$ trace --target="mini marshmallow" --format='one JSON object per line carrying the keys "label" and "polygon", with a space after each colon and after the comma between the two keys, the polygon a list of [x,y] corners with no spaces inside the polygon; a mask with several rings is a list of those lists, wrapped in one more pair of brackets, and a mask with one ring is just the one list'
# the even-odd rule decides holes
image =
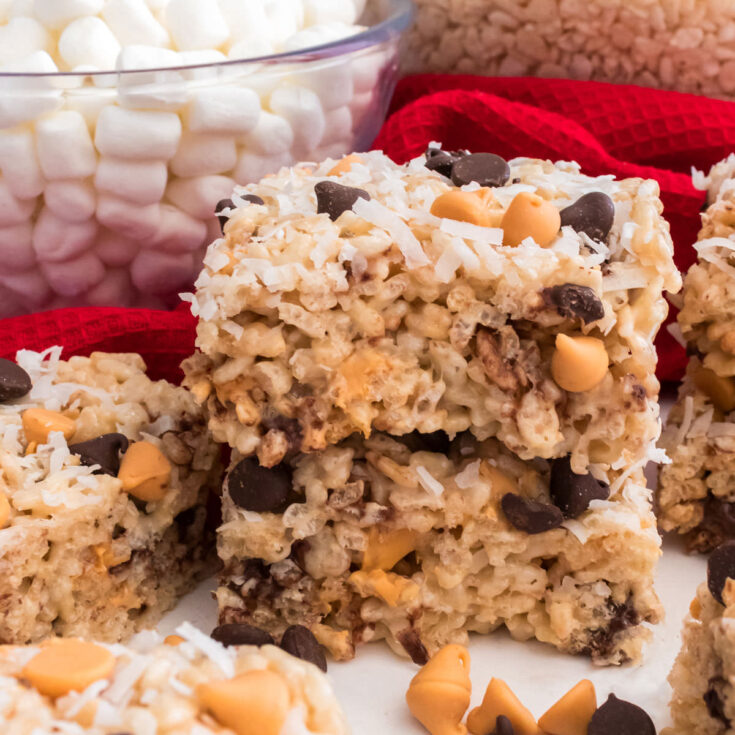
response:
{"label": "mini marshmallow", "polygon": [[290,165],[293,161],[291,154],[286,152],[270,156],[265,156],[245,151],[240,155],[233,175],[237,184],[242,185],[259,182],[265,175],[278,172],[282,167]]}
{"label": "mini marshmallow", "polygon": [[72,297],[84,294],[91,288],[101,282],[105,274],[105,268],[101,261],[93,252],[89,251],[72,260],[61,262],[47,262],[41,263],[41,271],[51,287],[57,294],[67,297]]}
{"label": "mini marshmallow", "polygon": [[165,10],[165,19],[177,50],[216,49],[224,44],[228,40],[230,33],[225,19],[220,11],[217,0],[171,0]]}
{"label": "mini marshmallow", "polygon": [[98,199],[96,216],[99,223],[125,237],[137,240],[147,239],[154,235],[159,225],[160,213],[160,204],[153,204],[142,206],[138,205],[121,198],[106,194],[99,194]]}
{"label": "mini marshmallow", "polygon": [[169,159],[175,154],[182,132],[181,120],[176,114],[165,112],[131,110],[109,105],[102,110],[98,119],[95,138],[95,145],[101,154],[116,157],[138,159]]}
{"label": "mini marshmallow", "polygon": [[12,0],[9,11],[9,16],[11,19],[15,17],[31,17],[33,14],[33,0]]}
{"label": "mini marshmallow", "polygon": [[307,26],[335,21],[347,24],[354,24],[358,16],[358,9],[352,0],[304,0],[304,21]]}
{"label": "mini marshmallow", "polygon": [[160,201],[166,186],[168,175],[166,163],[159,161],[149,161],[129,160],[103,156],[99,162],[94,180],[95,186],[99,191],[107,192],[142,205],[150,204]]}
{"label": "mini marshmallow", "polygon": [[188,126],[194,132],[241,134],[246,133],[253,129],[257,123],[261,111],[260,100],[257,94],[250,89],[232,86],[203,89],[197,93],[190,105],[188,112]]}
{"label": "mini marshmallow", "polygon": [[[31,121],[42,115],[58,109],[63,103],[61,90],[55,88],[57,79],[47,76],[25,77],[0,76],[0,129],[8,129],[20,123]],[[20,60],[5,64],[0,67],[0,72],[27,72],[39,74],[50,74],[59,71],[47,51],[38,51]]]}
{"label": "mini marshmallow", "polygon": [[328,62],[323,62],[315,68],[309,69],[295,73],[292,78],[294,83],[310,89],[319,96],[322,106],[327,110],[349,104],[354,94],[353,76],[349,62],[338,58],[337,60],[333,59]]}
{"label": "mini marshmallow", "polygon": [[89,219],[94,215],[96,207],[96,193],[94,187],[86,180],[57,180],[48,183],[44,192],[44,201],[48,209],[58,217],[69,222],[83,222]]}
{"label": "mini marshmallow", "polygon": [[355,95],[349,105],[351,110],[354,122],[360,121],[360,124],[371,123],[371,119],[367,114],[375,104],[374,95],[372,91]]}
{"label": "mini marshmallow", "polygon": [[51,46],[51,39],[44,27],[33,18],[25,17],[12,18],[6,25],[0,26],[0,64],[12,63],[25,58],[38,51],[49,51]]}
{"label": "mini marshmallow", "polygon": [[[352,114],[349,106],[343,106],[335,109],[331,110],[325,114],[325,132],[323,138],[324,141],[334,141],[349,140],[352,133]],[[316,160],[322,160],[321,158]]]}
{"label": "mini marshmallow", "polygon": [[157,14],[165,8],[169,1],[170,0],[145,0],[146,3],[150,10],[155,14]]}
{"label": "mini marshmallow", "polygon": [[138,44],[163,47],[170,45],[170,38],[168,32],[156,19],[144,0],[107,0],[101,14],[111,31],[122,45]]}
{"label": "mini marshmallow", "polygon": [[188,101],[188,94],[183,73],[174,70],[137,72],[134,70],[147,70],[178,66],[182,61],[178,53],[169,49],[143,45],[132,45],[124,47],[116,60],[116,68],[127,73],[119,75],[118,94],[120,105],[141,109],[168,110],[179,110]]}
{"label": "mini marshmallow", "polygon": [[17,129],[12,131],[0,132],[0,171],[14,196],[23,199],[36,197],[43,191],[44,183],[32,133],[26,129]]}
{"label": "mini marshmallow", "polygon": [[270,24],[270,40],[276,47],[280,47],[283,42],[299,30],[304,24],[304,16],[302,0],[268,0],[265,8]]}
{"label": "mini marshmallow", "polygon": [[94,16],[86,16],[73,21],[66,27],[59,38],[58,45],[59,54],[69,69],[87,65],[102,70],[109,70],[114,69],[117,56],[120,51],[120,44],[104,21]]}
{"label": "mini marshmallow", "polygon": [[270,106],[273,112],[283,117],[290,123],[295,135],[293,148],[297,158],[307,158],[309,152],[318,146],[323,136],[326,127],[324,112],[319,97],[311,90],[296,86],[283,86],[275,90],[270,98]]}
{"label": "mini marshmallow", "polygon": [[[161,250],[174,253],[191,253],[209,242],[207,235],[208,233],[206,224],[201,220],[196,219],[175,206],[163,203],[160,208],[160,226],[154,237],[145,243],[145,247],[155,250]],[[217,221],[212,218],[214,222],[218,225]]]}
{"label": "mini marshmallow", "polygon": [[104,0],[33,0],[33,15],[46,27],[55,30],[60,30],[72,21],[83,16],[93,16],[99,14],[104,4]]}
{"label": "mini marshmallow", "polygon": [[15,273],[30,269],[35,265],[36,260],[32,245],[32,237],[33,227],[30,221],[16,225],[0,228],[0,259],[2,263],[2,271]]}
{"label": "mini marshmallow", "polygon": [[376,87],[380,75],[388,60],[382,51],[377,50],[365,55],[354,55],[350,60],[349,66],[352,70],[354,91],[358,93],[372,92]]}
{"label": "mini marshmallow", "polygon": [[187,177],[224,173],[233,169],[237,161],[237,151],[234,138],[200,133],[192,133],[184,131],[177,151],[170,163],[171,170],[176,176]]}
{"label": "mini marshmallow", "polygon": [[228,51],[228,58],[232,60],[247,59],[272,55],[276,52],[273,45],[266,37],[256,37],[250,39],[238,41],[232,45]]}
{"label": "mini marshmallow", "polygon": [[243,142],[249,150],[267,156],[280,154],[290,150],[294,140],[294,132],[287,120],[278,115],[263,111],[255,128],[243,137]]}
{"label": "mini marshmallow", "polygon": [[71,259],[88,250],[93,243],[97,232],[97,223],[92,219],[82,222],[68,222],[57,215],[48,207],[43,207],[36,221],[33,233],[33,247],[39,261],[47,262],[59,262]]}
{"label": "mini marshmallow", "polygon": [[213,216],[217,202],[231,196],[235,183],[230,177],[211,175],[198,177],[177,179],[171,181],[166,190],[166,196],[175,205],[197,219],[206,220]]}
{"label": "mini marshmallow", "polygon": [[37,148],[41,167],[46,179],[84,178],[93,174],[96,166],[96,153],[85,120],[79,112],[64,110],[39,120],[37,124]]}
{"label": "mini marshmallow", "polygon": [[12,0],[0,0],[0,23],[6,23],[10,16],[10,12],[12,4]]}
{"label": "mini marshmallow", "polygon": [[133,293],[132,284],[128,270],[124,268],[119,268],[107,271],[101,281],[86,293],[86,302],[93,306],[103,307],[107,306],[126,307],[132,305]]}
{"label": "mini marshmallow", "polygon": [[222,53],[216,50],[195,50],[191,51],[184,51],[179,53],[180,62],[181,66],[192,66],[195,68],[186,69],[181,72],[186,79],[197,80],[214,80],[218,78],[220,71],[218,68],[211,65],[227,61],[227,57]]}
{"label": "mini marshmallow", "polygon": [[264,0],[248,0],[244,2],[240,0],[219,0],[219,8],[228,26],[230,33],[230,38],[237,42],[243,40],[257,37],[268,38],[270,34],[270,25],[266,14]]}
{"label": "mini marshmallow", "polygon": [[131,273],[134,286],[144,294],[161,295],[167,295],[181,288],[190,286],[200,268],[200,263],[195,261],[194,256],[180,253],[166,253],[153,250],[142,249],[131,265]]}
{"label": "mini marshmallow", "polygon": [[114,268],[128,265],[135,257],[140,249],[141,245],[140,241],[127,238],[106,228],[101,228],[96,239],[94,247],[95,251],[100,259],[107,265]]}
{"label": "mini marshmallow", "polygon": [[51,291],[47,282],[36,266],[30,270],[18,273],[7,273],[0,270],[0,285],[13,292],[16,296],[17,301],[24,307],[24,311],[35,311],[45,306],[51,297]]}
{"label": "mini marshmallow", "polygon": [[96,89],[92,87],[77,89],[74,93],[67,96],[64,101],[67,109],[75,111],[82,115],[90,132],[94,131],[101,110],[110,105],[110,100]]}
{"label": "mini marshmallow", "polygon": [[8,184],[4,178],[0,178],[0,227],[6,227],[23,223],[29,221],[35,208],[36,203],[36,199],[18,199],[12,193]]}

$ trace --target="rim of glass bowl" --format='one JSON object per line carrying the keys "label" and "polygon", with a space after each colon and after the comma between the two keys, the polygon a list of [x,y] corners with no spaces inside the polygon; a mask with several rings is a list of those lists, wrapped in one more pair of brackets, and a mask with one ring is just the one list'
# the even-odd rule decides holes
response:
{"label": "rim of glass bowl", "polygon": [[137,75],[147,72],[165,72],[207,69],[225,68],[246,64],[258,64],[275,66],[286,63],[310,62],[348,54],[359,50],[373,47],[396,38],[406,30],[413,19],[415,8],[412,0],[381,0],[385,9],[383,20],[354,35],[327,43],[295,51],[263,56],[187,65],[120,70],[91,71],[23,72],[0,72],[0,78],[17,78],[122,77],[128,75]]}

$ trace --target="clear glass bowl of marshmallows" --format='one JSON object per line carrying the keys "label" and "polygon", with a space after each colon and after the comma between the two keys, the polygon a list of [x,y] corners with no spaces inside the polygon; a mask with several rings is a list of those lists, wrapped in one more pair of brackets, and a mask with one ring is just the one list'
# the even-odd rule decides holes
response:
{"label": "clear glass bowl of marshmallows", "polygon": [[0,318],[57,307],[86,305],[167,308],[176,303],[177,293],[192,284],[208,244],[220,235],[214,205],[230,195],[234,184],[247,184],[296,161],[318,161],[368,147],[381,126],[396,81],[400,38],[412,18],[409,0],[0,0]]}

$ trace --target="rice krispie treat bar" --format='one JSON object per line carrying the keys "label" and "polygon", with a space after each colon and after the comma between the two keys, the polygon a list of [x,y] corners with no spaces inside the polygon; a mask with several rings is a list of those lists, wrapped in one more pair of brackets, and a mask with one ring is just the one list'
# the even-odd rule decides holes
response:
{"label": "rice krispie treat bar", "polygon": [[732,412],[735,408],[735,270],[732,257],[735,246],[735,157],[731,157],[713,168],[708,177],[697,176],[695,183],[708,190],[709,207],[702,216],[703,224],[695,247],[699,261],[691,267],[685,278],[682,308],[678,316],[678,326],[691,354],[686,376],[679,390],[678,400],[670,414],[661,442],[673,462],[661,470],[657,502],[662,529],[685,534],[689,549],[705,552],[710,551],[726,539],[735,537],[735,425]]}
{"label": "rice krispie treat bar", "polygon": [[163,381],[153,382],[144,374],[145,367],[139,355],[95,353],[90,357],[60,361],[61,347],[41,353],[18,352],[17,364],[0,360],[0,643],[29,643],[51,635],[73,635],[117,641],[156,622],[203,570],[211,545],[205,524],[207,497],[220,479],[219,449],[210,440],[202,412],[189,392]]}
{"label": "rice krispie treat bar", "polygon": [[39,646],[0,646],[0,717],[4,735],[119,735],[126,733],[141,735],[345,735],[350,732],[327,678],[315,667],[273,646],[224,647],[185,622],[164,644],[154,632],[138,634],[128,646],[88,642],[77,638],[49,640]]}
{"label": "rice krispie treat bar", "polygon": [[570,456],[574,470],[582,474],[591,463],[621,468],[643,462],[659,431],[653,338],[668,310],[662,290],[677,291],[681,282],[672,260],[672,245],[655,181],[583,176],[575,164],[518,159],[508,163],[490,153],[445,152],[431,147],[426,155],[400,167],[378,152],[281,171],[220,204],[225,236],[210,246],[191,306],[198,318],[198,353],[185,364],[187,383],[208,409],[212,434],[244,455],[256,454],[262,466],[275,466],[291,453],[320,451],[358,431],[368,437],[373,429],[397,435],[442,430],[451,436],[469,429],[480,439],[496,437],[522,459]]}
{"label": "rice krispie treat bar", "polygon": [[569,459],[522,461],[494,438],[479,443],[468,431],[451,442],[442,434],[393,437],[375,431],[367,440],[355,436],[317,453],[299,455],[275,468],[262,468],[254,457],[235,456],[226,480],[218,550],[224,564],[218,596],[221,623],[249,623],[279,636],[289,624],[305,624],[336,659],[352,658],[359,643],[385,638],[394,651],[421,663],[447,643],[466,643],[468,630],[486,633],[504,625],[518,639],[536,638],[567,652],[588,655],[600,665],[638,660],[649,633],[644,623],[656,623],[663,614],[652,586],[660,541],[642,471],[591,465],[589,474],[572,474]]}
{"label": "rice krispie treat bar", "polygon": [[732,735],[735,718],[735,542],[726,542],[712,553],[708,561],[707,583],[700,586],[690,608],[690,613],[684,622],[682,648],[668,677],[674,693],[670,704],[674,727],[664,731],[665,735]]}
{"label": "rice krispie treat bar", "polygon": [[452,72],[483,74],[493,76],[532,76],[628,83],[732,99],[735,95],[735,5],[719,0],[584,0],[417,0],[417,17],[403,58],[406,72]]}

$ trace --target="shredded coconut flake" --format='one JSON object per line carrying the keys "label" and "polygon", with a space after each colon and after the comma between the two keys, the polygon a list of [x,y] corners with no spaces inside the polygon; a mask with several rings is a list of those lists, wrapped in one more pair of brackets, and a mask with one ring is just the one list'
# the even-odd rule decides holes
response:
{"label": "shredded coconut flake", "polygon": [[438,497],[442,495],[444,491],[443,485],[431,475],[427,469],[421,465],[415,467],[419,480],[419,482],[424,489]]}
{"label": "shredded coconut flake", "polygon": [[370,222],[377,227],[384,229],[396,243],[404,256],[407,266],[411,269],[418,268],[429,264],[430,262],[419,242],[405,222],[392,211],[376,200],[367,200],[359,198],[353,207],[354,213]]}
{"label": "shredded coconut flake", "polygon": [[223,673],[228,678],[233,678],[235,671],[233,656],[224,646],[203,633],[188,622],[184,622],[176,629],[176,633],[188,641],[212,661]]}

